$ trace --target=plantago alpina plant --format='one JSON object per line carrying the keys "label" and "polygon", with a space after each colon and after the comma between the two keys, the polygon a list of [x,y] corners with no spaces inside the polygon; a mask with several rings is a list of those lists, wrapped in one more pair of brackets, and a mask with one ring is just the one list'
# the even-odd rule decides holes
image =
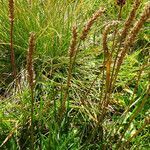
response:
{"label": "plantago alpina plant", "polygon": [[[22,73],[17,74],[21,79],[21,92],[17,92],[13,93],[12,86],[8,87],[5,99],[0,102],[0,141],[2,149],[56,149],[60,150],[69,149],[73,150],[84,149],[98,149],[102,150],[111,149],[130,149],[143,148],[147,144],[149,117],[148,119],[149,90],[149,68],[148,55],[143,57],[140,55],[148,51],[147,28],[147,20],[149,17],[149,3],[146,7],[141,16],[136,15],[138,10],[139,14],[144,2],[140,0],[134,0],[133,6],[129,7],[131,0],[115,0],[118,4],[118,11],[115,10],[116,6],[109,5],[108,1],[95,1],[95,3],[86,0],[81,2],[79,1],[74,2],[58,0],[41,1],[35,0],[9,1],[10,22],[6,20],[7,16],[7,2],[0,3],[0,50],[2,50],[2,55],[3,59],[0,58],[0,74],[2,66],[7,74],[10,64],[7,54],[10,45],[7,41],[11,35],[7,33],[11,21],[13,30],[14,6],[13,2],[15,1],[16,10],[15,16],[16,19],[14,28],[16,41],[13,43],[11,49],[14,54],[13,47],[18,50],[15,53],[17,63],[21,60],[19,70],[23,69]],[[82,25],[83,13],[88,17],[88,8],[95,9],[99,3],[108,7],[107,11],[102,19],[104,10],[102,7],[88,19],[83,28],[80,28]],[[24,55],[26,50],[28,31],[33,31],[37,34],[31,33],[29,38],[28,45],[26,72],[24,70]],[[34,70],[34,63],[35,43],[36,45],[36,72],[36,79]],[[136,38],[144,23],[143,33],[141,32],[144,36]],[[98,22],[98,24],[94,25],[98,19],[107,21],[104,27],[103,22]],[[137,42],[129,54],[130,49],[135,42],[135,38]],[[126,12],[130,13],[125,21],[122,16],[127,16]],[[62,56],[68,49],[68,57]],[[74,21],[76,21],[76,25],[70,30]],[[90,33],[93,27],[94,36]],[[5,64],[8,59],[8,68]],[[72,32],[72,36],[70,41],[70,32]],[[125,2],[129,2],[125,8]],[[34,83],[35,78],[38,82]],[[0,89],[0,98],[1,96],[1,87]],[[5,79],[8,77],[4,74]]]}
{"label": "plantago alpina plant", "polygon": [[16,78],[17,73],[15,61],[15,54],[13,44],[13,35],[14,21],[14,1],[13,0],[9,0],[9,13],[10,27],[10,44],[11,58],[11,64],[13,72],[14,79],[15,78]]}
{"label": "plantago alpina plant", "polygon": [[[80,45],[80,41],[78,44],[77,37],[77,28],[78,27],[74,26],[72,32],[72,39],[69,51],[69,60],[70,58],[69,67],[68,75],[67,84],[66,92],[65,94],[63,104],[62,106],[64,107],[62,107],[65,111],[65,105],[66,99],[68,96],[68,90],[70,86],[71,77],[73,66],[75,62],[77,54],[79,50]],[[101,8],[97,11],[96,11],[86,24],[82,31],[82,33],[80,37],[80,40],[83,41],[86,39],[88,34],[91,29],[92,26],[97,19],[103,14],[105,10],[104,8]]]}
{"label": "plantago alpina plant", "polygon": [[[111,70],[112,57],[107,44],[107,37],[109,32],[111,28],[117,26],[119,22],[118,21],[114,21],[112,22],[107,25],[106,26],[103,33],[103,40],[102,40],[104,55],[104,65],[106,69],[106,80],[105,84],[106,82],[106,87],[105,94],[103,102],[105,102],[104,107],[104,108],[107,107],[108,103],[108,99],[110,98],[107,98],[107,94],[109,93],[110,89],[110,78],[111,80],[110,76]],[[105,109],[103,112],[104,114]],[[101,96],[102,98],[102,95]]]}
{"label": "plantago alpina plant", "polygon": [[29,45],[27,57],[27,64],[28,80],[29,84],[31,93],[31,149],[34,149],[34,77],[33,62],[33,57],[35,46],[35,35],[36,34],[32,33],[30,35],[29,41]]}
{"label": "plantago alpina plant", "polygon": [[122,49],[121,48],[121,53],[119,58],[118,59],[116,67],[114,82],[115,82],[120,68],[122,63],[123,63],[124,58],[130,47],[134,42],[137,35],[141,29],[143,25],[147,20],[148,18],[149,20],[150,14],[150,2],[148,2],[145,7],[143,13],[141,14],[141,18],[137,21],[131,31],[128,35],[124,43],[124,45]]}
{"label": "plantago alpina plant", "polygon": [[113,27],[117,26],[119,22],[117,21],[113,21],[113,22],[107,25],[104,30],[103,35],[103,42],[102,40],[103,45],[104,57],[104,61],[106,68],[106,89],[107,93],[110,89],[109,90],[110,83],[110,79],[111,65],[112,62],[111,61],[112,57],[107,45],[107,37],[110,29]]}
{"label": "plantago alpina plant", "polygon": [[117,50],[113,66],[111,77],[110,89],[112,89],[113,85],[112,87],[112,83],[113,81],[112,80],[113,78],[116,65],[120,50],[122,44],[128,33],[133,21],[134,21],[136,14],[136,12],[141,2],[140,0],[135,0],[133,5],[132,8],[132,9],[128,17],[125,22],[122,30],[121,33],[119,40],[116,42],[119,42],[119,46]]}

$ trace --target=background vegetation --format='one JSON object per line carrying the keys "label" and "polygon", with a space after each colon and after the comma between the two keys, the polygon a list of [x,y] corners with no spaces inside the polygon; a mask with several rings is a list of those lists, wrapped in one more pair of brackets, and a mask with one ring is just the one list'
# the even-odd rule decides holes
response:
{"label": "background vegetation", "polygon": [[[70,150],[95,150],[124,149],[147,150],[150,146],[150,133],[149,129],[150,121],[150,112],[149,108],[150,104],[150,65],[149,61],[150,55],[150,36],[150,4],[147,0],[126,0],[124,4],[117,4],[117,0],[32,0],[7,0],[0,0],[0,103],[0,149],[17,150],[15,149]],[[124,38],[121,34],[125,27],[125,23],[137,1],[135,17],[131,18],[131,24],[127,26],[129,30]],[[12,50],[11,43],[15,54],[15,67],[12,67]],[[140,27],[135,23],[140,21],[143,26]],[[14,68],[16,68],[16,75],[14,75]],[[10,34],[12,26],[12,36]],[[145,9],[146,2],[148,3]]]}

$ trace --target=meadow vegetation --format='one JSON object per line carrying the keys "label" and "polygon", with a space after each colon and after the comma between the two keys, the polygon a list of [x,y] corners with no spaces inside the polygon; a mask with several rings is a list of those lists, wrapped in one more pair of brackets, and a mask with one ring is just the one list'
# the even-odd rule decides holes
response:
{"label": "meadow vegetation", "polygon": [[150,54],[150,2],[146,0],[45,0],[0,0],[0,149],[7,150],[94,150],[148,150],[150,147]]}

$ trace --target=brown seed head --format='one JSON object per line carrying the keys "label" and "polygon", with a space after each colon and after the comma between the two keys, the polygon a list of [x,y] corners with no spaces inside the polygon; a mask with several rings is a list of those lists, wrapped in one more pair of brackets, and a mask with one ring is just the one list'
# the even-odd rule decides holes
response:
{"label": "brown seed head", "polygon": [[27,57],[27,64],[28,78],[30,87],[34,87],[33,86],[34,82],[33,84],[34,77],[33,62],[33,55],[35,47],[35,35],[36,34],[32,33],[30,35],[29,41],[29,45]]}
{"label": "brown seed head", "polygon": [[98,18],[99,17],[104,13],[105,9],[104,8],[100,8],[97,12],[93,14],[93,15],[89,20],[85,26],[82,32],[82,34],[80,38],[81,40],[85,40],[91,28],[94,23]]}
{"label": "brown seed head", "polygon": [[133,21],[136,15],[136,12],[141,2],[141,0],[135,0],[133,5],[132,8],[132,9],[127,19],[124,24],[123,31],[122,29],[121,36],[122,40],[124,40],[124,39],[127,35]]}
{"label": "brown seed head", "polygon": [[112,22],[106,25],[103,33],[103,48],[104,52],[107,52],[108,50],[107,41],[107,37],[109,32],[111,28],[116,26],[117,24],[118,26],[119,21],[112,21]]}
{"label": "brown seed head", "polygon": [[135,24],[130,33],[126,39],[125,44],[125,48],[126,48],[134,43],[134,41],[137,35],[141,29],[143,25],[150,17],[150,2],[146,3],[143,13],[142,13],[140,18]]}
{"label": "brown seed head", "polygon": [[73,26],[72,31],[72,40],[70,46],[69,53],[69,57],[72,58],[75,54],[77,42],[77,27],[75,26]]}
{"label": "brown seed head", "polygon": [[14,1],[13,0],[9,0],[9,18],[12,23],[14,20]]}
{"label": "brown seed head", "polygon": [[121,53],[118,59],[116,71],[115,75],[116,77],[118,73],[120,68],[125,56],[128,51],[130,47],[134,42],[137,35],[145,22],[149,19],[150,15],[150,2],[148,2],[145,7],[143,13],[142,13],[140,18],[135,24],[128,36],[126,38],[124,43],[124,47],[122,48],[121,49]]}

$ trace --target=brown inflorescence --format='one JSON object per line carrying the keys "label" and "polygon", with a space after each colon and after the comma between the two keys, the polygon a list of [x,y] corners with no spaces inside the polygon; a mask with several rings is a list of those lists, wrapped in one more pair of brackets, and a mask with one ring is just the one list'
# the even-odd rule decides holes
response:
{"label": "brown inflorescence", "polygon": [[29,84],[31,88],[33,88],[34,82],[34,77],[33,62],[33,55],[35,47],[35,35],[36,34],[32,33],[30,35],[29,41],[29,45],[27,57],[27,64],[28,78]]}
{"label": "brown inflorescence", "polygon": [[9,0],[9,17],[10,21],[14,21],[14,1],[13,0]]}
{"label": "brown inflorescence", "polygon": [[130,47],[134,42],[137,35],[145,22],[149,19],[150,15],[150,2],[148,2],[145,7],[143,13],[142,13],[140,18],[135,24],[131,31],[128,35],[124,43],[124,45],[121,49],[121,53],[117,63],[116,74],[115,72],[115,77],[117,77],[117,75],[119,71],[119,70],[124,58]]}
{"label": "brown inflorescence", "polygon": [[139,32],[143,25],[146,21],[146,20],[150,18],[150,2],[148,2],[145,7],[140,19],[137,21],[132,29],[130,34],[128,35],[127,40],[126,38],[124,45],[125,43],[125,48],[126,48],[131,45],[132,45],[133,41],[134,43],[135,38]]}
{"label": "brown inflorescence", "polygon": [[93,15],[89,20],[85,26],[82,32],[82,34],[80,38],[81,40],[85,40],[87,36],[89,31],[90,31],[91,28],[94,23],[98,18],[99,17],[104,13],[105,9],[104,8],[100,8],[97,12],[93,14]]}
{"label": "brown inflorescence", "polygon": [[105,26],[105,28],[103,34],[103,49],[105,53],[108,49],[107,43],[107,39],[108,33],[112,26],[113,27],[117,25],[118,25],[119,21],[112,21],[112,22]]}
{"label": "brown inflorescence", "polygon": [[11,51],[10,55],[11,59],[10,57],[11,61],[11,64],[13,72],[14,79],[15,77],[16,79],[17,71],[17,70],[15,62],[15,54],[13,44],[13,36],[14,22],[14,1],[13,0],[9,0],[8,3],[9,7],[8,5],[9,9],[9,13],[10,27],[10,51]]}
{"label": "brown inflorescence", "polygon": [[74,57],[76,51],[77,39],[77,27],[75,26],[73,26],[72,31],[72,40],[70,46],[69,52],[69,56],[70,58]]}
{"label": "brown inflorescence", "polygon": [[123,29],[121,33],[121,39],[123,40],[127,35],[131,25],[134,19],[136,14],[136,10],[137,10],[141,2],[141,0],[135,0],[133,6],[132,5],[132,10],[129,15],[126,21],[125,21]]}

